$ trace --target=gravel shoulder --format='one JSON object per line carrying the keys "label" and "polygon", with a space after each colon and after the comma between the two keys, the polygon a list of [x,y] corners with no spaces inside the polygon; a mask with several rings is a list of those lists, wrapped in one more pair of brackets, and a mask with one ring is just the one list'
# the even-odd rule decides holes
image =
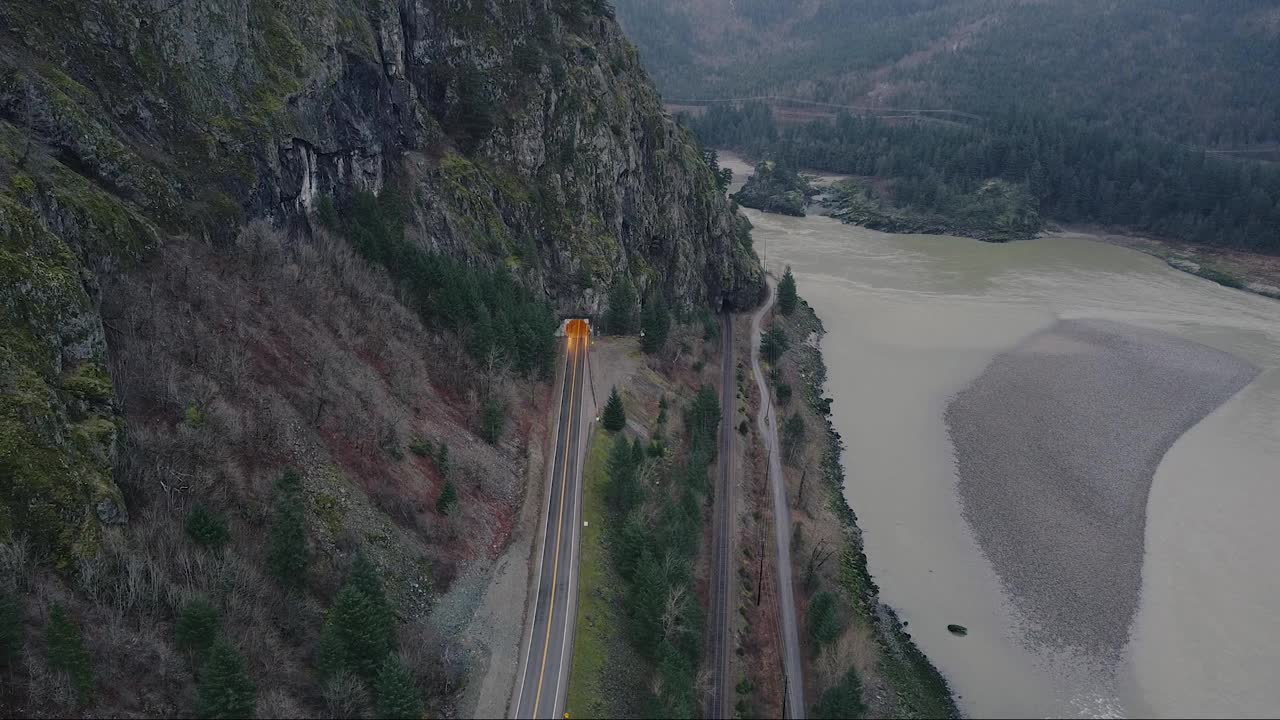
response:
{"label": "gravel shoulder", "polygon": [[945,416],[956,454],[963,512],[1015,604],[1028,619],[1027,636],[1032,642],[1081,651],[1112,667],[1120,659],[1139,600],[1147,500],[1155,469],[1176,439],[1255,378],[1257,369],[1230,354],[1163,334],[1105,321],[1064,319],[995,359],[975,382],[952,400]]}

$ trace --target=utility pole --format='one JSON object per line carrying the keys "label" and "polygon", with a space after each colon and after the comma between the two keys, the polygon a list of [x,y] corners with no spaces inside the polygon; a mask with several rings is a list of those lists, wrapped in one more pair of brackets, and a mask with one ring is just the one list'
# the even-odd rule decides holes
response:
{"label": "utility pole", "polygon": [[[782,712],[782,717],[785,718],[789,717],[787,710],[787,703],[789,695],[789,678],[788,678],[784,667],[782,671],[784,682],[784,688]],[[781,662],[781,655],[780,657],[780,664]]]}

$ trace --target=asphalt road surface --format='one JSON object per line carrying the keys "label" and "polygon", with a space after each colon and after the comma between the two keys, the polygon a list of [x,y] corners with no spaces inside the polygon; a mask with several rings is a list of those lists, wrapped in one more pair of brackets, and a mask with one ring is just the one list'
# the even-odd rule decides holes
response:
{"label": "asphalt road surface", "polygon": [[564,370],[555,443],[555,452],[549,479],[548,499],[533,603],[531,627],[516,688],[514,718],[562,718],[572,648],[576,601],[579,526],[581,521],[580,484],[581,461],[585,430],[582,410],[587,356],[590,340],[586,322],[570,321],[566,329]]}
{"label": "asphalt road surface", "polygon": [[773,409],[772,397],[759,363],[762,320],[774,303],[776,293],[773,281],[768,280],[768,299],[752,318],[752,371],[762,399],[761,407],[757,420],[760,431],[766,443],[769,461],[769,476],[773,501],[778,590],[779,625],[782,637],[786,694],[785,713],[788,718],[801,719],[805,717],[806,708],[804,704],[802,670],[792,578],[790,539],[792,532],[786,488],[781,466],[780,449],[776,427],[777,417]]}
{"label": "asphalt road surface", "polygon": [[734,523],[733,516],[736,476],[734,472],[735,456],[733,450],[736,410],[736,389],[732,317],[726,314],[721,322],[723,343],[722,389],[718,473],[713,506],[713,573],[710,597],[711,609],[708,640],[712,681],[706,714],[706,718],[725,718],[734,716],[734,680],[731,671],[734,608],[732,587]]}

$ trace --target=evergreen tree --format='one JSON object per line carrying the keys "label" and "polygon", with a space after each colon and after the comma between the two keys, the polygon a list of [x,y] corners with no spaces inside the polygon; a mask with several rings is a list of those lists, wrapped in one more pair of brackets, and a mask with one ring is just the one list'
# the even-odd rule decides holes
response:
{"label": "evergreen tree", "polygon": [[301,477],[295,471],[289,470],[276,483],[268,559],[271,572],[285,587],[298,588],[304,584],[307,558],[305,518],[301,495]]}
{"label": "evergreen tree", "polygon": [[837,610],[834,596],[830,592],[824,591],[816,594],[810,604],[808,611],[808,627],[812,645],[816,654],[828,645],[835,641],[843,630]]}
{"label": "evergreen tree", "polygon": [[775,324],[770,327],[763,335],[761,342],[761,351],[767,361],[771,364],[776,364],[783,354],[789,348],[789,340],[781,327]]}
{"label": "evergreen tree", "polygon": [[374,683],[374,691],[378,713],[378,717],[393,719],[422,718],[424,713],[421,697],[410,674],[403,666],[396,655],[390,653],[383,662]]}
{"label": "evergreen tree", "polygon": [[317,664],[321,680],[327,680],[349,669],[350,662],[343,639],[343,634],[336,623],[331,620],[322,628],[318,651]]}
{"label": "evergreen tree", "polygon": [[253,717],[256,709],[256,689],[248,675],[244,661],[239,652],[224,640],[220,639],[214,643],[209,652],[209,657],[200,674],[201,678],[197,693],[197,714],[203,718],[236,720]]}
{"label": "evergreen tree", "polygon": [[339,229],[339,216],[332,195],[321,195],[316,211],[317,218],[323,227],[332,230]]}
{"label": "evergreen tree", "polygon": [[496,444],[502,435],[506,420],[506,404],[500,399],[496,397],[491,397],[483,404],[481,434],[489,444]]}
{"label": "evergreen tree", "polygon": [[720,326],[716,317],[709,310],[703,309],[701,316],[701,320],[703,327],[703,337],[704,341],[709,342],[716,340],[719,336],[720,330]]}
{"label": "evergreen tree", "polygon": [[23,613],[22,608],[15,596],[5,591],[0,591],[0,670],[12,664],[17,660],[21,653],[23,642]]}
{"label": "evergreen tree", "polygon": [[62,605],[54,605],[51,610],[49,622],[46,631],[46,639],[48,650],[48,661],[51,668],[67,675],[76,691],[81,702],[86,701],[93,690],[93,683],[91,659],[84,644],[79,624],[68,616]]}
{"label": "evergreen tree", "polygon": [[778,307],[780,312],[784,315],[790,315],[795,311],[798,301],[796,283],[789,264],[785,270],[784,274],[778,285]]}
{"label": "evergreen tree", "polygon": [[620,277],[610,288],[608,307],[605,318],[605,328],[608,333],[615,335],[629,335],[637,333],[637,300],[635,292],[627,277]]}
{"label": "evergreen tree", "polygon": [[364,553],[358,553],[352,567],[347,584],[361,591],[369,600],[373,614],[370,622],[369,631],[380,634],[385,640],[386,645],[389,649],[394,646],[396,619],[390,602],[386,595],[381,577],[376,567]]}
{"label": "evergreen tree", "polygon": [[448,476],[450,468],[449,450],[447,444],[442,440],[436,447],[434,458],[437,470],[442,478]]}
{"label": "evergreen tree", "polygon": [[668,585],[661,565],[651,552],[645,550],[636,569],[636,576],[630,587],[626,606],[629,612],[632,632],[638,650],[647,657],[652,658],[657,655],[657,650],[662,638],[662,615],[665,605]]}
{"label": "evergreen tree", "polygon": [[638,503],[640,496],[640,489],[637,484],[636,470],[638,462],[632,444],[627,441],[625,437],[619,436],[614,440],[607,463],[607,472],[609,483],[606,495],[607,504],[615,518],[625,518]]}
{"label": "evergreen tree", "polygon": [[625,427],[626,421],[625,411],[623,402],[615,386],[612,390],[610,396],[607,401],[602,416],[602,425],[607,431],[614,432],[619,432]]}
{"label": "evergreen tree", "polygon": [[644,335],[642,342],[642,349],[647,353],[653,354],[658,352],[665,346],[670,330],[671,317],[661,292],[655,292],[653,299],[645,305],[642,323]]}
{"label": "evergreen tree", "polygon": [[797,453],[803,446],[805,431],[805,426],[800,414],[796,411],[783,422],[782,431],[782,444],[785,457],[788,462],[793,461]]}
{"label": "evergreen tree", "polygon": [[826,691],[813,709],[811,716],[815,720],[837,720],[845,718],[856,718],[863,717],[866,709],[862,700],[861,685],[855,669],[851,667],[838,684]]}
{"label": "evergreen tree", "polygon": [[436,509],[440,514],[447,515],[451,514],[457,507],[459,500],[456,488],[451,480],[446,480],[442,488],[436,504]]}
{"label": "evergreen tree", "polygon": [[330,640],[325,650],[332,654],[323,660],[322,669],[331,673],[334,669],[334,661],[341,659],[353,671],[367,679],[374,678],[383,659],[390,650],[385,629],[383,613],[369,597],[351,584],[347,584],[339,593],[330,614],[329,622],[334,627],[328,632],[336,636],[336,640]]}
{"label": "evergreen tree", "polygon": [[[718,397],[713,387],[707,384],[702,384],[686,412],[685,420],[690,448],[694,451],[709,446],[714,450],[717,430],[721,417],[720,407]],[[709,456],[708,463],[715,457]]]}
{"label": "evergreen tree", "polygon": [[177,644],[179,648],[193,653],[198,661],[203,661],[219,635],[220,624],[218,611],[205,598],[196,598],[185,605],[179,615],[175,630]]}
{"label": "evergreen tree", "polygon": [[777,399],[780,405],[784,406],[788,404],[792,396],[793,389],[788,383],[780,382],[776,386]]}
{"label": "evergreen tree", "polygon": [[229,539],[229,531],[225,517],[221,514],[213,511],[201,504],[197,504],[189,513],[185,525],[186,534],[197,544],[215,550],[220,550]]}

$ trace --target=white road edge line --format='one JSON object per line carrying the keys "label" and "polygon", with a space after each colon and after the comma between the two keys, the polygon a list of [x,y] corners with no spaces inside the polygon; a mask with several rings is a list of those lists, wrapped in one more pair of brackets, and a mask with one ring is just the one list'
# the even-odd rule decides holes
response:
{"label": "white road edge line", "polygon": [[[550,484],[548,484],[546,492],[547,500],[545,517],[547,521],[544,527],[543,542],[539,544],[538,557],[536,564],[538,580],[533,598],[533,611],[529,621],[530,627],[528,644],[526,648],[525,661],[522,665],[521,676],[519,687],[512,709],[512,718],[518,718],[525,685],[528,666],[528,657],[532,650],[532,645],[534,630],[536,626],[536,613],[538,605],[538,597],[540,593],[543,561],[543,550],[549,532],[550,508],[551,499]],[[554,461],[559,432],[559,422],[563,409],[563,391],[557,402],[557,411],[555,418],[556,438],[551,447],[552,451],[551,461],[548,472],[548,477],[553,477],[554,471]],[[566,340],[566,361],[564,367],[564,377],[568,376],[568,340]],[[566,444],[566,454],[568,449]]]}
{"label": "white road edge line", "polygon": [[[556,694],[553,703],[553,713],[561,713],[560,697],[562,687],[566,689],[568,678],[565,672],[564,658],[572,619],[576,621],[576,609],[577,597],[575,581],[576,572],[580,559],[577,552],[580,535],[577,523],[580,519],[581,502],[585,461],[580,465],[577,458],[582,454],[576,452],[573,461],[577,474],[577,490],[574,501],[572,526],[574,535],[570,542],[571,556],[569,582],[566,590],[567,600],[566,604],[573,607],[566,607],[566,621],[564,625],[558,669],[560,677],[557,683]],[[588,423],[579,423],[579,439]],[[571,442],[566,442],[566,455],[570,452]],[[585,366],[586,357],[584,350],[583,362]],[[571,608],[574,614],[568,613]],[[580,450],[583,445],[579,442]]]}

